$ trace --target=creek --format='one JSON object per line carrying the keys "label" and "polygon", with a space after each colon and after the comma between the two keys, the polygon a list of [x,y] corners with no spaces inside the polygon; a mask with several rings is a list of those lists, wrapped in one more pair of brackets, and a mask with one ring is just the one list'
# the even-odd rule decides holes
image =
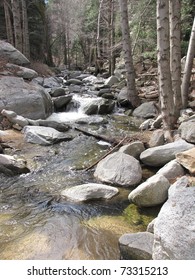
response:
{"label": "creek", "polygon": [[[96,182],[93,176],[94,169],[85,172],[85,168],[103,156],[110,148],[108,144],[83,134],[77,131],[72,131],[74,138],[68,142],[61,142],[51,146],[41,146],[24,142],[22,133],[14,131],[8,131],[6,136],[13,148],[6,152],[23,157],[27,160],[28,166],[32,172],[12,177],[7,177],[1,173],[0,178],[0,259],[43,259],[47,260],[72,259],[120,259],[120,254],[118,246],[118,239],[124,233],[141,231],[145,230],[147,225],[157,214],[160,209],[139,209],[128,202],[128,195],[131,189],[119,188],[119,195],[107,201],[103,200],[83,203],[75,203],[59,196],[62,190],[73,186],[90,182]],[[102,117],[106,120],[101,124],[83,124],[82,127],[109,136],[117,136],[134,135],[140,121],[116,112]],[[87,99],[79,99],[80,104],[79,109],[69,112],[64,112],[52,115],[50,119],[54,118],[65,119],[71,122],[81,118],[92,118],[82,113],[82,105]],[[78,103],[78,96],[74,96]]]}

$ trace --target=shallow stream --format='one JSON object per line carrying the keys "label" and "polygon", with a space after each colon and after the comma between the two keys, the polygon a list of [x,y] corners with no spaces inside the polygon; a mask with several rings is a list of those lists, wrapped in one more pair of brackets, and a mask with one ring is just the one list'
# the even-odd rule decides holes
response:
{"label": "shallow stream", "polygon": [[[21,132],[11,131],[6,132],[5,138],[13,149],[8,149],[7,153],[21,156],[25,158],[30,169],[30,173],[10,178],[0,174],[0,259],[43,259],[47,260],[70,259],[120,259],[118,244],[119,237],[124,233],[141,231],[145,230],[147,225],[157,214],[159,209],[138,209],[134,206],[129,204],[127,197],[131,189],[119,188],[119,195],[107,201],[93,201],[85,203],[76,203],[65,199],[60,196],[61,191],[72,186],[89,182],[96,182],[93,176],[94,169],[85,172],[85,168],[89,166],[108,151],[109,145],[103,143],[92,137],[86,136],[79,132],[73,131],[74,137],[72,141],[59,143],[52,146],[40,146],[35,144],[25,143]],[[91,130],[100,132],[105,135],[116,136],[132,135],[136,129],[136,122],[132,118],[117,114],[110,116],[106,116],[107,123],[89,126]],[[85,128],[89,129],[87,124]]]}

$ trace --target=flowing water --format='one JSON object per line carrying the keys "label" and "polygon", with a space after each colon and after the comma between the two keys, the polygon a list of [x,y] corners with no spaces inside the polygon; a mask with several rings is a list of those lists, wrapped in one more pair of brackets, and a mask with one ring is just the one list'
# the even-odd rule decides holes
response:
{"label": "flowing water", "polygon": [[[22,133],[10,131],[6,137],[14,148],[6,153],[22,156],[26,159],[31,172],[10,178],[0,174],[0,259],[104,259],[120,259],[118,240],[123,233],[133,232],[144,230],[147,224],[157,213],[156,209],[141,211],[132,205],[129,209],[128,195],[131,189],[119,188],[120,194],[109,201],[93,201],[85,203],[75,203],[59,196],[62,190],[80,184],[91,182],[96,182],[93,176],[94,170],[85,171],[85,169],[107,152],[109,145],[73,130],[74,138],[71,142],[63,142],[50,146],[41,146],[24,142]],[[90,126],[92,130],[99,131],[103,134],[112,135],[121,135],[132,134],[136,127],[136,123],[130,118],[119,115],[106,116],[107,122]],[[71,121],[82,118],[90,118],[83,114],[81,109],[76,112],[61,113],[52,117]]]}

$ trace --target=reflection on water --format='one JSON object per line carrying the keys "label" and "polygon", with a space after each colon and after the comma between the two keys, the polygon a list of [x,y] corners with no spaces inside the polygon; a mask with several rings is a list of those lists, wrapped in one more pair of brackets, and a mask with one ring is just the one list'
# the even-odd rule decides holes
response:
{"label": "reflection on water", "polygon": [[71,142],[62,142],[49,147],[42,147],[28,143],[20,144],[20,149],[13,151],[17,154],[26,158],[31,171],[29,174],[22,175],[9,178],[3,175],[0,176],[0,259],[119,259],[118,239],[121,234],[135,230],[126,218],[121,218],[125,213],[124,209],[129,205],[127,198],[130,190],[121,188],[119,195],[108,201],[93,201],[86,203],[74,203],[63,198],[59,195],[63,189],[80,184],[91,182],[95,182],[93,175],[93,170],[86,172],[82,169],[89,166],[104,154],[110,148],[98,144],[97,139],[78,134]]}

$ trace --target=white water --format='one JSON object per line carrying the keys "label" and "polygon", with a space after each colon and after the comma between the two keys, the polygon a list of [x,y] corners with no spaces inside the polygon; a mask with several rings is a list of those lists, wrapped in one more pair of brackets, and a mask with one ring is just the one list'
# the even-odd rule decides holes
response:
{"label": "white water", "polygon": [[59,122],[63,123],[64,122],[70,122],[75,121],[82,118],[88,118],[91,116],[86,115],[83,111],[85,107],[93,102],[94,104],[97,100],[97,102],[102,99],[101,97],[97,97],[85,96],[85,97],[78,95],[75,94],[73,97],[72,101],[80,105],[77,111],[73,111],[57,113],[53,113],[47,120]]}

